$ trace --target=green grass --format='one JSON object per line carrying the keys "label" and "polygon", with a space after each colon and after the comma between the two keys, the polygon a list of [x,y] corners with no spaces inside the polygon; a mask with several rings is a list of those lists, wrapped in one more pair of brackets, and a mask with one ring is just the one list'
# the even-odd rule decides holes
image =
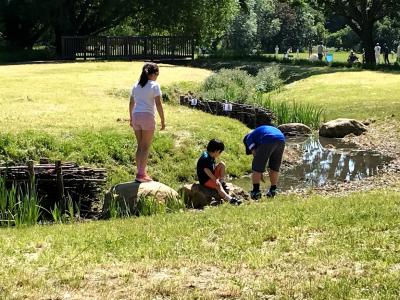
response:
{"label": "green grass", "polygon": [[[143,211],[160,214],[148,217],[22,228],[0,229],[0,299],[86,299],[166,298],[177,299],[213,299],[217,298],[256,299],[272,297],[280,299],[304,298],[311,299],[396,299],[400,297],[398,285],[400,278],[400,199],[397,191],[379,190],[334,198],[315,196],[305,199],[293,196],[283,196],[267,203],[253,203],[239,207],[226,205],[197,212],[190,211],[165,214],[167,209],[178,210],[182,205],[174,200],[162,209],[151,202],[143,203]],[[141,63],[83,63],[5,66],[0,69],[0,160],[26,161],[44,156],[106,167],[110,175],[109,184],[132,179],[134,168],[132,164],[135,146],[133,134],[127,123],[129,89],[140,73]],[[328,117],[376,117],[383,121],[388,116],[399,111],[399,74],[301,66],[285,66],[290,84],[278,93],[269,94],[271,101],[296,101],[321,105],[329,104]],[[248,129],[237,121],[211,115],[171,104],[165,104],[167,130],[156,134],[150,158],[150,174],[165,183],[177,188],[182,182],[193,180],[196,159],[209,140],[214,137],[222,138],[228,147],[221,157],[227,163],[229,174],[241,175],[250,169],[250,158],[243,154],[241,139]],[[211,71],[166,65],[161,65],[160,80],[162,86],[171,86],[184,79],[187,87],[196,87]],[[258,68],[257,64],[248,64],[244,68]],[[55,220],[63,217],[54,211]],[[169,88],[170,95],[176,88]]]}
{"label": "green grass", "polygon": [[[10,160],[24,162],[30,159],[37,161],[41,156],[66,161],[75,161],[83,165],[96,165],[107,168],[109,175],[108,185],[133,179],[135,170],[133,162],[136,143],[132,129],[129,125],[128,103],[130,87],[140,74],[142,63],[112,62],[89,63],[78,63],[34,65],[24,65],[0,67],[0,81],[6,83],[0,87],[0,162]],[[241,139],[248,129],[239,122],[223,117],[215,117],[208,114],[171,104],[165,104],[167,130],[156,134],[149,159],[149,171],[156,179],[176,188],[183,182],[194,180],[196,160],[211,138],[220,138],[227,144],[227,150],[221,158],[227,162],[229,174],[239,176],[250,169],[249,158],[243,154]],[[199,69],[160,64],[160,84],[171,92],[180,80],[186,80],[184,87],[194,86],[209,75],[210,71]]]}
{"label": "green grass", "polygon": [[286,86],[283,92],[271,94],[272,99],[276,101],[293,101],[321,106],[325,108],[328,120],[339,117],[362,119],[373,118],[382,120],[393,114],[396,119],[400,121],[400,78],[400,73],[388,73],[373,71],[354,71],[352,72],[338,72],[313,76],[292,83]]}
{"label": "green grass", "polygon": [[400,278],[400,228],[398,220],[400,216],[400,200],[398,193],[382,190],[372,193],[359,193],[339,198],[324,198],[316,196],[306,199],[291,197],[281,197],[271,202],[232,207],[228,205],[207,209],[203,212],[188,212],[130,219],[124,219],[67,225],[39,226],[22,229],[5,229],[0,231],[0,299],[20,299],[61,298],[68,294],[75,300],[91,296],[96,299],[128,298],[132,295],[140,299],[162,297],[185,299],[199,298],[204,299],[226,298],[259,299],[263,297],[328,299],[363,298],[395,299],[400,296],[398,286]]}

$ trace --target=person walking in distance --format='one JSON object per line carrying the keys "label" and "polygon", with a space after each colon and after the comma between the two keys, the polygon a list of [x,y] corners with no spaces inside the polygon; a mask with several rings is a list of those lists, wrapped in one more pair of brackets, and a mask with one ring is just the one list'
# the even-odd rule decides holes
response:
{"label": "person walking in distance", "polygon": [[134,130],[137,143],[137,149],[135,157],[137,168],[136,182],[145,182],[152,181],[152,178],[147,174],[146,170],[150,148],[154,134],[156,125],[155,116],[155,110],[157,110],[161,120],[161,130],[165,130],[165,121],[161,97],[162,95],[160,86],[156,81],[159,74],[159,67],[154,63],[146,63],[143,67],[139,80],[133,87],[131,94],[129,107],[130,123]]}
{"label": "person walking in distance", "polygon": [[374,48],[375,58],[376,64],[379,64],[380,62],[381,47],[380,46],[378,42]]}

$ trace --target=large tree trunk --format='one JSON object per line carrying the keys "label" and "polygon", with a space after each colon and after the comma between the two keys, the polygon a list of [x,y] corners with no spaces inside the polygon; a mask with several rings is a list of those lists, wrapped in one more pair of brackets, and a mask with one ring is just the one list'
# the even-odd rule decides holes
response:
{"label": "large tree trunk", "polygon": [[365,50],[365,63],[369,65],[374,65],[376,64],[374,50],[373,29],[373,23],[363,26],[361,36],[360,36],[362,43],[363,47]]}

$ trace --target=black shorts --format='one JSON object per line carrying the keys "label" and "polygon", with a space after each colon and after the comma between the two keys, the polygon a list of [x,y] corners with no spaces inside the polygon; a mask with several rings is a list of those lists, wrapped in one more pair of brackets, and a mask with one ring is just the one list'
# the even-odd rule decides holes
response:
{"label": "black shorts", "polygon": [[268,168],[274,171],[279,172],[282,160],[284,150],[285,146],[285,142],[281,141],[277,141],[267,144],[262,144],[257,147],[255,155],[253,159],[252,166],[252,170],[261,173],[265,172],[266,166],[268,161]]}

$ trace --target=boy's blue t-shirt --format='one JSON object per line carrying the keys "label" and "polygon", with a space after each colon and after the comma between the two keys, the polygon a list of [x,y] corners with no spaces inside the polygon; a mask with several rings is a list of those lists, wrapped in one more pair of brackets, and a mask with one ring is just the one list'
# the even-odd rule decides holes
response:
{"label": "boy's blue t-shirt", "polygon": [[214,173],[215,167],[215,159],[210,156],[209,155],[207,151],[204,151],[198,160],[197,165],[197,174],[200,184],[203,185],[210,179],[208,175],[204,172],[204,169],[207,168],[213,173]]}
{"label": "boy's blue t-shirt", "polygon": [[258,145],[265,144],[269,144],[274,142],[279,141],[285,142],[285,138],[282,132],[277,128],[273,126],[263,125],[258,127],[249,133],[245,141],[246,147],[250,150],[257,148]]}

